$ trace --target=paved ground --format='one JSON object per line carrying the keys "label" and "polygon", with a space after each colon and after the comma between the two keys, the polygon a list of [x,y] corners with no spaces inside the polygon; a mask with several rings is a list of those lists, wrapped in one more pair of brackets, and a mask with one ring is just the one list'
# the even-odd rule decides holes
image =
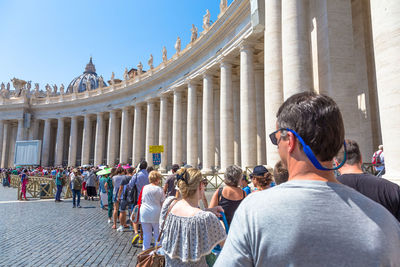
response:
{"label": "paved ground", "polygon": [[132,232],[118,232],[111,229],[111,225],[107,224],[107,212],[100,209],[98,201],[81,201],[82,209],[73,209],[71,199],[61,203],[56,203],[52,200],[32,200],[25,202],[16,201],[17,189],[0,187],[0,266],[135,266],[136,260],[136,254],[142,250],[131,245]]}
{"label": "paved ground", "polygon": [[[17,190],[13,188],[5,188],[0,185],[0,266],[135,266],[137,253],[141,252],[141,248],[133,247],[130,242],[132,238],[133,232],[118,232],[111,229],[111,225],[107,224],[107,214],[99,206],[99,202],[81,200],[82,209],[72,208],[72,200],[67,200],[61,203],[56,203],[52,200],[39,200],[17,201]],[[209,189],[206,194],[209,201],[213,191]]]}

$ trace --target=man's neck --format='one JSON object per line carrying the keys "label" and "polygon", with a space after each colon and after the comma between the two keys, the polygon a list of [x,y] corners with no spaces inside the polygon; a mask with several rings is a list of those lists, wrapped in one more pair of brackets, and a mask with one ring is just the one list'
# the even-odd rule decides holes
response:
{"label": "man's neck", "polygon": [[[289,178],[288,180],[311,180],[318,181],[331,182],[338,183],[334,175],[333,171],[324,171],[316,169],[308,160],[306,161],[294,161],[288,166]],[[321,162],[321,165],[326,166],[324,167],[332,168],[332,164],[325,162]]]}
{"label": "man's neck", "polygon": [[344,166],[339,170],[340,174],[362,174],[363,172],[359,164],[354,165],[344,164]]}

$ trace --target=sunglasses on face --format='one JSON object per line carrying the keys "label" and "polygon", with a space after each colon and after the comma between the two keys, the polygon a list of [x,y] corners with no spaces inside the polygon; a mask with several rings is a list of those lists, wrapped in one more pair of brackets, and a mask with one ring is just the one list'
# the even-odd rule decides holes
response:
{"label": "sunglasses on face", "polygon": [[329,171],[330,170],[336,170],[342,167],[346,161],[347,157],[346,144],[346,142],[344,142],[344,157],[343,162],[338,165],[337,167],[331,168],[326,168],[322,166],[315,156],[311,149],[300,136],[298,133],[291,129],[287,128],[281,128],[271,133],[269,136],[271,140],[272,144],[277,145],[279,143],[277,138],[276,137],[276,133],[281,131],[285,131],[290,132],[296,137],[301,144],[304,152],[305,154],[314,166],[316,169],[321,170]]}

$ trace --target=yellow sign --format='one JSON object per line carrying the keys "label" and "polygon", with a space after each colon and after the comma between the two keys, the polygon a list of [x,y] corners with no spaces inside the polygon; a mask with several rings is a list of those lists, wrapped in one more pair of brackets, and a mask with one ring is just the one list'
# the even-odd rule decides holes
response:
{"label": "yellow sign", "polygon": [[160,153],[164,152],[164,147],[163,145],[155,146],[151,146],[153,145],[149,146],[149,153]]}

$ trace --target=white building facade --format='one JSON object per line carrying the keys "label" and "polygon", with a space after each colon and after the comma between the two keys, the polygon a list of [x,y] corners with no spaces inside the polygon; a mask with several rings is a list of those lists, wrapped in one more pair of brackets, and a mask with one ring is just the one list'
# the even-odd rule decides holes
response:
{"label": "white building facade", "polygon": [[[369,162],[372,154],[381,143],[385,147],[386,177],[399,183],[400,179],[400,37],[400,2],[393,0],[341,0],[337,1],[319,0],[235,0],[227,8],[221,0],[221,11],[213,25],[203,25],[203,30],[183,49],[178,48],[171,58],[165,58],[161,64],[144,72],[140,69],[134,77],[127,75],[121,83],[112,77],[109,85],[98,80],[77,90],[71,87],[65,91],[41,93],[31,90],[20,79],[14,82],[15,92],[2,86],[0,101],[0,167],[9,167],[13,165],[15,140],[42,140],[42,166],[67,166],[130,163],[137,164],[142,158],[151,161],[149,145],[164,145],[160,169],[165,170],[175,163],[185,163],[199,167],[205,172],[217,169],[222,171],[232,163],[246,168],[261,164],[273,166],[278,159],[276,148],[268,141],[268,135],[276,129],[276,110],[292,94],[311,90],[331,96],[341,108],[346,130],[346,137],[359,142],[365,162]],[[90,60],[86,70],[93,76],[94,66]]]}

